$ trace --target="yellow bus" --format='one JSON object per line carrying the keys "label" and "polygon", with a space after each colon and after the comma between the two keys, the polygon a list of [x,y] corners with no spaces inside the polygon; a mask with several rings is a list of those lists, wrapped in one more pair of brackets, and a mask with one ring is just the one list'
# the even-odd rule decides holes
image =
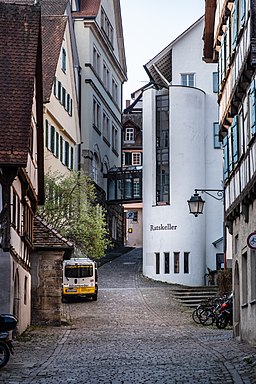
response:
{"label": "yellow bus", "polygon": [[62,294],[62,298],[63,302],[73,298],[90,298],[96,302],[98,294],[97,267],[96,262],[88,258],[71,258],[71,259],[63,261],[63,275]]}

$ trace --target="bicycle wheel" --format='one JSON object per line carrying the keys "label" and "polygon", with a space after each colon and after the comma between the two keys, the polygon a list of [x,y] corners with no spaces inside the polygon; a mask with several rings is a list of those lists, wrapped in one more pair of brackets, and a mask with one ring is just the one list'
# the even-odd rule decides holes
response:
{"label": "bicycle wheel", "polygon": [[201,311],[200,312],[198,315],[200,322],[202,325],[207,326],[212,325],[214,321],[214,314],[211,308],[206,308]]}
{"label": "bicycle wheel", "polygon": [[216,325],[218,329],[223,329],[227,326],[228,322],[228,320],[227,316],[226,316],[222,314],[218,316],[216,321]]}
{"label": "bicycle wheel", "polygon": [[10,357],[10,353],[9,349],[4,342],[0,342],[0,368],[4,367],[8,362]]}
{"label": "bicycle wheel", "polygon": [[197,307],[193,312],[192,314],[192,318],[196,324],[200,324],[200,319],[198,313],[199,309]]}

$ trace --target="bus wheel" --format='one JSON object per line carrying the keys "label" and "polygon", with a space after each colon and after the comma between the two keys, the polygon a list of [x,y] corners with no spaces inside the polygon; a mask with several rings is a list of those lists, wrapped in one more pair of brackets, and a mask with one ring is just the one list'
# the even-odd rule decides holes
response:
{"label": "bus wheel", "polygon": [[92,297],[93,302],[94,301],[97,301],[97,294],[94,294]]}

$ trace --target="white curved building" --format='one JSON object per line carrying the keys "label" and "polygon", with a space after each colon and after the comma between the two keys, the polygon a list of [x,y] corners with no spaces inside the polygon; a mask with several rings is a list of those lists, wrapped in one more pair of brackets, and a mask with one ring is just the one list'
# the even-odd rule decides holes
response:
{"label": "white curved building", "polygon": [[205,277],[208,269],[215,270],[223,268],[223,204],[215,199],[204,194],[205,206],[204,214],[196,218],[189,214],[187,201],[196,189],[222,189],[222,152],[218,138],[218,108],[214,84],[217,68],[215,64],[206,64],[202,60],[204,18],[202,17],[144,67],[151,78],[151,83],[143,92],[143,145],[144,155],[143,178],[143,274],[151,278],[167,282],[193,286],[207,284]]}

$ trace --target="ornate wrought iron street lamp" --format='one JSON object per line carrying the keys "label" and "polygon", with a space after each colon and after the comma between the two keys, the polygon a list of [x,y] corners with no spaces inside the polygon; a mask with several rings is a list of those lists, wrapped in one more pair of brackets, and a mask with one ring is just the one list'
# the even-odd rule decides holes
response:
{"label": "ornate wrought iron street lamp", "polygon": [[203,212],[204,205],[205,201],[202,198],[198,193],[198,191],[202,193],[205,193],[217,200],[222,200],[224,197],[224,190],[214,189],[195,189],[194,195],[191,196],[190,200],[188,200],[189,212],[195,216],[196,217],[200,214],[204,213]]}

